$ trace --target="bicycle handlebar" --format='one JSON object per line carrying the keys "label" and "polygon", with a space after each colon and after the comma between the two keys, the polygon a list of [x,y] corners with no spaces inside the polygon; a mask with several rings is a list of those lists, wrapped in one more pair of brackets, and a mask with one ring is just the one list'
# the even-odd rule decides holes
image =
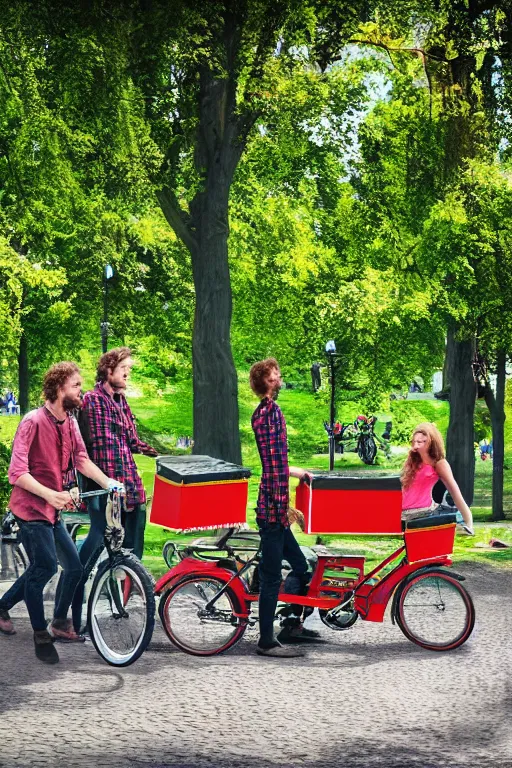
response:
{"label": "bicycle handlebar", "polygon": [[117,494],[121,495],[118,490],[112,489],[101,489],[92,491],[85,492],[81,492],[79,495],[80,499],[84,499],[108,494]]}

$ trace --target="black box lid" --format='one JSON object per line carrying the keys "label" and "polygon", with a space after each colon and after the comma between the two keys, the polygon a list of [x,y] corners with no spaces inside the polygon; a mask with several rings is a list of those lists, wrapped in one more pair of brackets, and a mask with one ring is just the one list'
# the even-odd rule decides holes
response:
{"label": "black box lid", "polygon": [[250,469],[208,456],[200,455],[188,455],[184,456],[158,456],[156,463],[157,475],[179,484],[188,484],[213,482],[246,479],[252,474]]}
{"label": "black box lid", "polygon": [[401,490],[401,485],[400,476],[391,474],[387,472],[356,470],[351,471],[337,471],[321,473],[319,472],[311,472],[312,477],[305,476],[304,481],[314,489],[319,490],[327,490],[366,491],[371,490],[394,491]]}

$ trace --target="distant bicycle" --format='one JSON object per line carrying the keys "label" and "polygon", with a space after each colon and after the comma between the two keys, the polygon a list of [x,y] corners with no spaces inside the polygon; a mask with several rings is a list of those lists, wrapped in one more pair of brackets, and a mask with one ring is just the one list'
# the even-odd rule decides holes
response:
{"label": "distant bicycle", "polygon": [[[353,422],[347,424],[336,422],[332,432],[337,451],[341,453],[348,451],[356,452],[361,460],[368,465],[374,464],[379,446],[383,451],[388,459],[391,455],[389,440],[379,436],[375,433],[374,426],[377,420],[376,416],[367,417],[359,414]],[[332,435],[329,423],[324,420],[324,427],[328,435]],[[387,426],[386,434],[389,439],[391,425]]]}

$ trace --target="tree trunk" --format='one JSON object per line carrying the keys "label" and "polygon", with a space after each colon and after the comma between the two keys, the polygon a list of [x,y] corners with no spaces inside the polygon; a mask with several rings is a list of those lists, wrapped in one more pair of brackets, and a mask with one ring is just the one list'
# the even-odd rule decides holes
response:
{"label": "tree trunk", "polygon": [[237,375],[231,350],[230,330],[232,313],[232,297],[228,258],[228,192],[212,186],[202,199],[202,210],[195,213],[197,246],[192,252],[192,262],[196,299],[193,337],[194,453],[211,455],[237,464],[241,464],[241,448],[239,431],[238,390]]}
{"label": "tree trunk", "polygon": [[471,505],[473,501],[475,465],[474,450],[474,411],[477,391],[471,364],[474,356],[475,346],[474,339],[462,341],[456,341],[456,327],[451,326],[448,331],[447,347],[448,365],[450,384],[450,417],[447,438],[447,458],[451,466],[456,481],[467,504]]}
{"label": "tree trunk", "polygon": [[497,354],[497,384],[495,397],[489,384],[486,384],[484,396],[491,416],[493,452],[492,510],[492,520],[496,521],[504,519],[503,498],[504,443],[505,403],[505,388],[506,354],[501,349]]}
{"label": "tree trunk", "polygon": [[18,381],[20,413],[23,415],[29,410],[29,378],[28,355],[28,343],[26,335],[24,331],[22,331],[19,347],[18,356]]}
{"label": "tree trunk", "polygon": [[163,212],[168,222],[190,251],[196,297],[193,338],[194,453],[208,455],[241,464],[241,449],[237,390],[238,382],[231,348],[230,331],[232,312],[232,296],[228,256],[229,218],[229,196],[234,174],[247,141],[247,136],[256,118],[256,113],[241,114],[236,102],[236,82],[232,49],[238,32],[227,23],[225,45],[226,77],[220,76],[207,67],[201,68],[199,96],[199,119],[194,157],[196,170],[202,181],[202,187],[196,192],[187,212],[180,206],[173,190],[167,187],[160,190],[158,197]]}

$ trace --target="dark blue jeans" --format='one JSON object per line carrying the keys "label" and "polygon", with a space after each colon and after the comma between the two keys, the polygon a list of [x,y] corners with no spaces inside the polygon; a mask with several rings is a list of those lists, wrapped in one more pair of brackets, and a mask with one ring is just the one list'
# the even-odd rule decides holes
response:
{"label": "dark blue jeans", "polygon": [[[97,496],[88,499],[88,510],[90,518],[90,527],[89,532],[80,549],[79,553],[80,561],[83,567],[83,575],[76,589],[72,604],[73,626],[78,633],[82,625],[82,611],[85,587],[86,582],[104,547],[104,534],[106,526],[106,520],[105,513],[107,501],[107,495]],[[142,559],[144,544],[144,533],[146,522],[146,504],[138,504],[134,509],[123,513],[123,525],[125,529],[125,537],[123,543],[123,548],[132,549],[137,558]]]}
{"label": "dark blue jeans", "polygon": [[268,523],[258,520],[261,540],[261,559],[259,565],[260,584],[259,613],[260,636],[259,643],[260,647],[270,647],[274,641],[273,626],[281,581],[281,568],[283,559],[288,561],[292,568],[284,583],[284,591],[290,594],[302,594],[308,581],[308,564],[290,528],[277,523]]}
{"label": "dark blue jeans", "polygon": [[54,524],[41,521],[29,522],[17,519],[20,530],[19,536],[30,562],[29,566],[26,570],[0,600],[0,609],[9,610],[21,600],[25,600],[33,630],[38,631],[45,630],[47,626],[44,613],[43,591],[46,585],[56,572],[60,563],[63,569],[56,601],[54,619],[66,619],[75,589],[82,575],[82,568],[75,545],[64,524],[59,520]]}

